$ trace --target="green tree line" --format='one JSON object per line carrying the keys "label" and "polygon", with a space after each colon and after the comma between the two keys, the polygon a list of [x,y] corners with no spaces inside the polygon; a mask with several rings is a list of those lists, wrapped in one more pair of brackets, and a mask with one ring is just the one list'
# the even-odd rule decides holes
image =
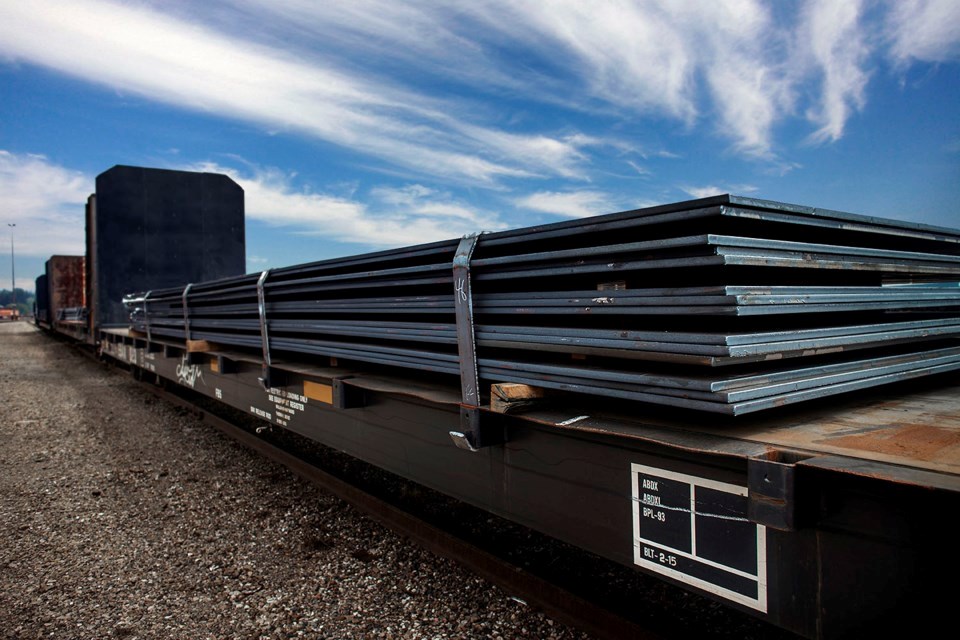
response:
{"label": "green tree line", "polygon": [[[20,288],[15,288],[16,305],[19,310],[21,315],[25,315],[32,312],[35,299],[34,291],[26,291]],[[0,289],[0,307],[6,308],[13,303],[14,296],[12,291],[5,289]]]}

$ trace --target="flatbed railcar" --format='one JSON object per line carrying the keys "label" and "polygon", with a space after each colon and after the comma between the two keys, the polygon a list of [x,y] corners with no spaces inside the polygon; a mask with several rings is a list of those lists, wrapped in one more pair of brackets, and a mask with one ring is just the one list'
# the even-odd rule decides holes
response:
{"label": "flatbed railcar", "polygon": [[[260,359],[238,351],[188,352],[185,345],[111,328],[99,333],[103,354],[134,367],[139,375],[155,375],[409,479],[622,564],[632,566],[808,637],[844,637],[936,628],[952,619],[950,586],[958,568],[953,517],[960,507],[960,377],[955,373],[879,391],[738,421],[688,413],[642,411],[614,402],[565,402],[513,416],[482,408],[478,419],[504,435],[502,444],[471,452],[458,447],[448,434],[461,426],[462,400],[459,387],[376,371],[275,360],[275,386],[264,389]],[[697,511],[709,493],[711,503],[724,505],[724,513]]]}
{"label": "flatbed railcar", "polygon": [[[960,232],[728,196],[704,200],[417,247],[208,282],[190,277],[130,297],[133,329],[102,322],[112,298],[90,317],[88,342],[138,375],[182,386],[403,477],[812,639],[880,635],[946,628],[951,621],[951,588],[958,566],[952,515],[960,509],[960,288]],[[514,414],[492,400],[499,381],[547,391]],[[650,320],[635,332],[609,319],[623,308]],[[656,229],[652,239],[624,243],[620,236],[632,224]],[[511,280],[530,277],[557,283],[532,295]],[[311,323],[325,338],[305,334],[303,304],[323,309]],[[715,223],[722,232],[690,236],[691,221]],[[90,259],[94,283],[112,275]],[[700,325],[724,328],[722,344]],[[773,273],[767,288],[742,286]],[[470,268],[479,268],[477,292],[471,289]],[[596,246],[580,246],[582,236],[597,239]],[[538,318],[532,327],[510,316]]]}

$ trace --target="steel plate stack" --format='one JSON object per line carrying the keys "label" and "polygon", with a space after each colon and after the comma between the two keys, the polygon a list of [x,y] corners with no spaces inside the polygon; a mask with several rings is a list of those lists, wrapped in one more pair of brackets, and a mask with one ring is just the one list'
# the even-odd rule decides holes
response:
{"label": "steel plate stack", "polygon": [[[466,262],[472,287],[454,278],[453,269],[460,242],[455,240],[277,269],[269,272],[128,296],[135,329],[156,337],[199,340],[262,352],[264,334],[271,352],[285,358],[334,357],[348,361],[459,375],[464,336],[474,336],[477,368],[482,382],[510,382],[730,414],[738,414],[960,368],[960,231],[733,196],[717,197],[480,236]],[[470,296],[472,331],[457,331],[457,306]]]}

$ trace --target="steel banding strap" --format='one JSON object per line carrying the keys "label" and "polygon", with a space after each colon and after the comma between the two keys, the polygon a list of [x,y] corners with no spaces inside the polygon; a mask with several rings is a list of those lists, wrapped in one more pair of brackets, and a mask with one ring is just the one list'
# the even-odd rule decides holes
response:
{"label": "steel banding strap", "polygon": [[473,303],[469,269],[471,257],[478,239],[479,234],[471,234],[462,238],[453,260],[453,271],[456,323],[460,370],[462,400],[464,405],[475,407],[479,405],[479,383],[477,370],[473,315]]}
{"label": "steel banding strap", "polygon": [[151,329],[149,313],[148,306],[148,300],[152,292],[152,290],[146,293],[143,299],[143,303],[144,319],[147,337],[147,341],[151,341]]}
{"label": "steel banding strap", "polygon": [[453,260],[453,277],[457,338],[461,387],[461,431],[451,431],[449,434],[458,448],[475,452],[485,445],[482,441],[478,407],[480,400],[473,315],[473,304],[470,274],[470,261],[480,234],[472,234],[462,238]]}
{"label": "steel banding strap", "polygon": [[263,371],[262,383],[265,388],[269,388],[269,370],[272,365],[270,351],[265,298],[264,285],[270,273],[269,268],[261,273],[257,283],[258,306],[261,338],[263,359],[262,367]]}
{"label": "steel banding strap", "polygon": [[192,287],[192,283],[185,286],[185,288],[182,294],[182,300],[184,324],[185,340],[188,344],[191,338],[190,329],[189,314],[188,297],[190,290]]}

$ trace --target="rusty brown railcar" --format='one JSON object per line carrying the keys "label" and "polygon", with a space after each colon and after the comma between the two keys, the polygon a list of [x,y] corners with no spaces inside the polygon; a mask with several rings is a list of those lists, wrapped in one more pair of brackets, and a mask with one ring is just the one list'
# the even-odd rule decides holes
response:
{"label": "rusty brown railcar", "polygon": [[50,321],[54,323],[61,321],[66,309],[86,307],[85,278],[85,256],[54,255],[46,263],[46,270],[48,293],[48,310]]}

